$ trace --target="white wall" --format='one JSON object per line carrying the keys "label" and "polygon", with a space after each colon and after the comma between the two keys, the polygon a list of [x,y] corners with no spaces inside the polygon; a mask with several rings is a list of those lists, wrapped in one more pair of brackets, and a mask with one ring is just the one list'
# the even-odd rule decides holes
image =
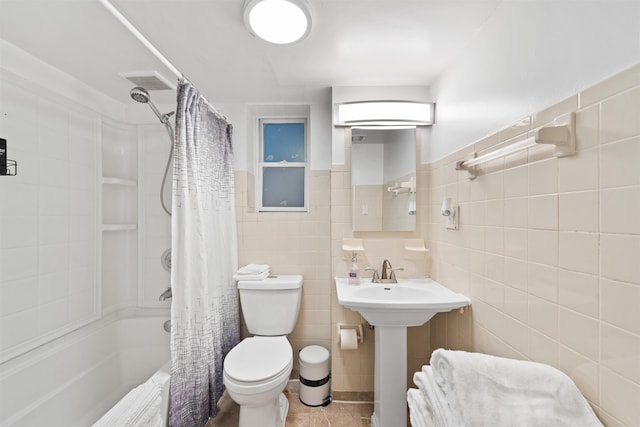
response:
{"label": "white wall", "polygon": [[441,76],[431,88],[436,102],[436,125],[425,132],[428,140],[422,161],[430,163],[528,115],[560,101],[640,60],[640,1],[594,1],[502,2],[477,37],[448,69]]}
{"label": "white wall", "polygon": [[384,158],[384,143],[374,144],[365,143],[367,144],[353,144],[352,147],[353,158],[352,185],[382,185],[384,182],[384,166],[378,163]]}
{"label": "white wall", "polygon": [[2,68],[6,68],[27,81],[38,82],[43,86],[75,103],[94,111],[98,111],[111,118],[125,122],[126,116],[121,104],[100,92],[55,68],[0,38],[0,55]]}
{"label": "white wall", "polygon": [[284,104],[277,103],[271,104],[262,103],[258,104],[251,103],[243,104],[215,104],[219,110],[226,115],[233,125],[234,167],[235,171],[247,171],[255,174],[258,151],[257,119],[261,117],[287,116],[296,117],[309,116],[309,159],[312,170],[329,170],[331,163],[331,154],[330,111],[328,95],[326,98],[312,100],[307,103],[303,102]]}
{"label": "white wall", "polygon": [[96,159],[99,148],[98,115],[78,104],[7,70],[5,61],[0,72],[0,136],[7,140],[8,158],[17,161],[17,176],[0,176],[0,360],[4,360],[94,320],[99,314],[99,290],[96,274],[97,262],[96,258],[97,176],[98,165]]}
{"label": "white wall", "polygon": [[[13,357],[92,321],[109,312],[140,305],[137,277],[138,209],[138,170],[137,147],[140,127],[130,123],[154,123],[150,128],[164,130],[147,106],[135,104],[124,106],[0,39],[0,136],[7,139],[9,158],[18,161],[18,176],[0,178],[0,359]],[[157,197],[160,180],[151,186]],[[112,228],[102,232],[104,223]],[[112,180],[101,183],[103,176]],[[173,108],[160,106],[162,111]],[[113,229],[123,224],[125,229]],[[157,294],[152,297],[157,305]]]}
{"label": "white wall", "polygon": [[[170,285],[170,273],[164,270],[161,263],[161,258],[164,251],[171,247],[171,217],[165,213],[161,206],[160,195],[162,179],[170,152],[171,142],[164,126],[157,122],[155,123],[138,127],[139,149],[138,185],[139,189],[139,212],[138,231],[140,236],[139,245],[138,303],[142,306],[149,307],[170,307],[171,300],[160,302],[159,297]],[[169,210],[171,210],[172,164],[171,164],[166,184],[164,188],[165,202]]]}
{"label": "white wall", "polygon": [[390,130],[384,131],[385,135],[384,170],[384,182],[389,182],[416,172],[416,133],[412,128],[405,130]]}

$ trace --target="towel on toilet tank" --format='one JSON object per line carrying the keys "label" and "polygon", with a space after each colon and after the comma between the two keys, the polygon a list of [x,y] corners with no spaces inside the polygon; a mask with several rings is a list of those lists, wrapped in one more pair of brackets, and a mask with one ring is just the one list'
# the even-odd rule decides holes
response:
{"label": "towel on toilet tank", "polygon": [[232,278],[235,280],[240,281],[260,281],[265,279],[270,275],[269,271],[266,271],[266,272],[258,274],[237,274],[239,273],[234,274]]}
{"label": "towel on toilet tank", "polygon": [[270,274],[270,266],[266,264],[249,264],[238,269],[236,273],[233,275],[233,279],[239,281],[260,281],[266,279]]}
{"label": "towel on toilet tank", "polygon": [[268,273],[270,269],[270,266],[266,264],[249,264],[238,269],[237,274],[242,275],[258,275],[262,274],[266,272]]}
{"label": "towel on toilet tank", "polygon": [[497,427],[506,426],[603,427],[594,412],[573,381],[562,372],[548,365],[527,361],[509,359],[483,354],[439,349],[433,352],[430,362],[434,380],[445,399],[455,410],[453,417],[466,426],[488,426]]}

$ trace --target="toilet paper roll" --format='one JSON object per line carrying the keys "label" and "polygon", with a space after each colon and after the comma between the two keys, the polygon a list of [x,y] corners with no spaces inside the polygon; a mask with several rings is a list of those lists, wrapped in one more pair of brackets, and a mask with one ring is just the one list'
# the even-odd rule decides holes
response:
{"label": "toilet paper roll", "polygon": [[340,348],[343,350],[354,350],[358,348],[357,330],[353,329],[340,329]]}

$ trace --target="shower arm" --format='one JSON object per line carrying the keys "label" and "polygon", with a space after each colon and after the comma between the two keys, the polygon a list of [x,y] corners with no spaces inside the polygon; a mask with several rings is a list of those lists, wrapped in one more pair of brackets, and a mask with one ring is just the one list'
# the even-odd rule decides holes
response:
{"label": "shower arm", "polygon": [[150,101],[147,102],[147,103],[154,113],[158,118],[165,126],[169,124],[169,119],[174,113],[175,112],[170,112],[166,114],[161,113],[154,104]]}

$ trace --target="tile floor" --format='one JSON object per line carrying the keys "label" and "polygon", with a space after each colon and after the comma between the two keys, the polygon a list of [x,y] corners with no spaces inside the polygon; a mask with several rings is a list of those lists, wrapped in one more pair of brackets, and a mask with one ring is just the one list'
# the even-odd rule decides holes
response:
{"label": "tile floor", "polygon": [[[300,402],[298,393],[299,387],[299,381],[291,381],[287,387],[285,394],[289,401],[289,409],[286,421],[285,427],[369,427],[373,406],[373,402],[347,402],[335,401],[325,407],[308,407]],[[205,427],[238,427],[239,407],[225,394],[219,402],[219,412],[215,419],[210,419]]]}

